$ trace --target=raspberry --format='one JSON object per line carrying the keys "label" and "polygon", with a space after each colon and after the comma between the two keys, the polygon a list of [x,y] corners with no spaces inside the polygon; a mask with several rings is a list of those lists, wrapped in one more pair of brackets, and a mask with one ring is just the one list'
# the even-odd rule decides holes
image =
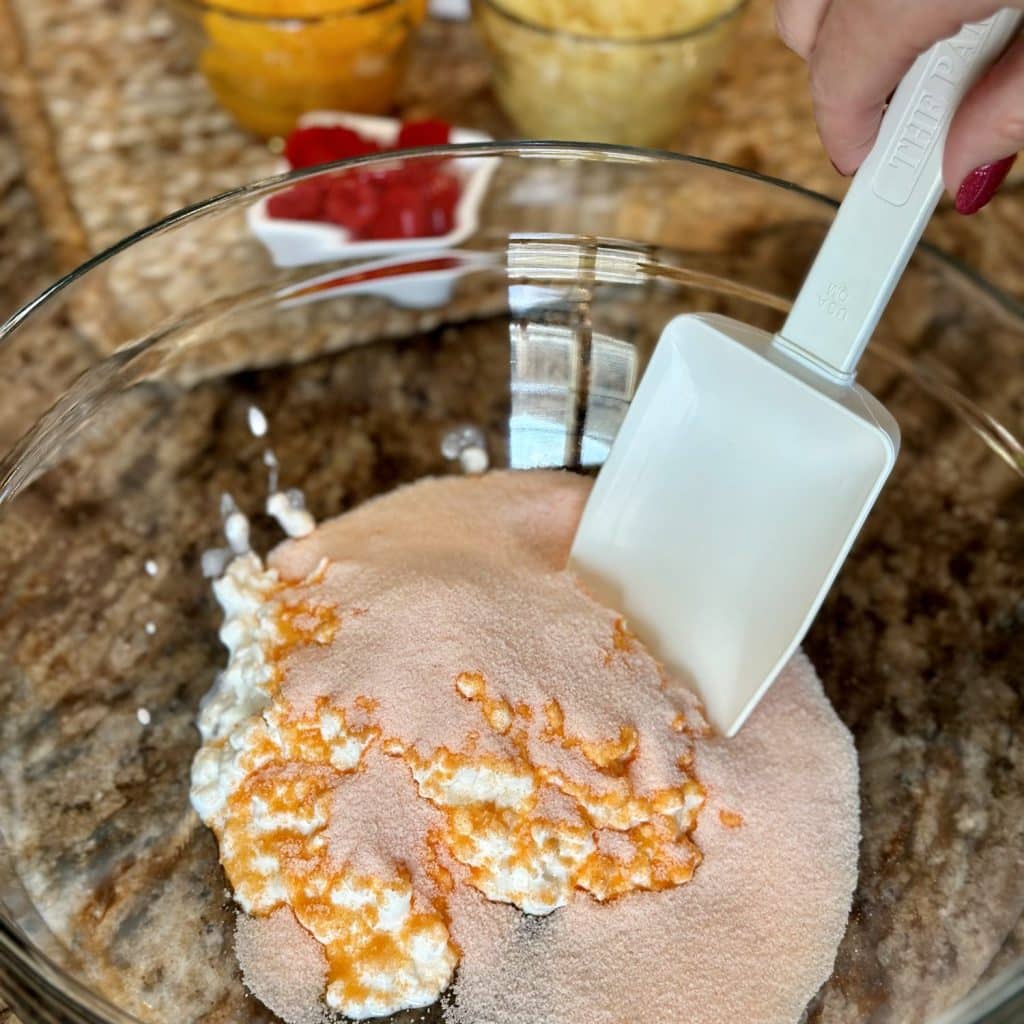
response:
{"label": "raspberry", "polygon": [[443,210],[449,217],[453,217],[460,197],[461,189],[458,179],[452,175],[443,171],[436,171],[422,186],[427,202],[431,207]]}
{"label": "raspberry", "polygon": [[354,239],[366,237],[366,231],[377,215],[380,208],[380,194],[378,189],[367,177],[353,173],[337,175],[329,184],[325,206],[325,218],[329,221],[344,227],[349,231]]}
{"label": "raspberry", "polygon": [[298,220],[320,220],[324,210],[324,182],[318,178],[300,182],[285,191],[269,197],[267,204],[268,215],[274,218]]}
{"label": "raspberry", "polygon": [[429,147],[448,144],[450,137],[450,124],[437,119],[427,119],[425,120],[405,122],[401,127],[394,147],[399,149],[421,147]]}
{"label": "raspberry", "polygon": [[284,154],[292,168],[297,169],[378,152],[380,148],[377,143],[366,139],[353,130],[340,126],[312,126],[293,130],[286,140]]}
{"label": "raspberry", "polygon": [[429,234],[430,222],[429,211],[424,198],[416,189],[403,184],[395,184],[385,190],[381,199],[380,209],[370,228],[371,237],[385,239],[391,238],[398,239],[420,237]]}

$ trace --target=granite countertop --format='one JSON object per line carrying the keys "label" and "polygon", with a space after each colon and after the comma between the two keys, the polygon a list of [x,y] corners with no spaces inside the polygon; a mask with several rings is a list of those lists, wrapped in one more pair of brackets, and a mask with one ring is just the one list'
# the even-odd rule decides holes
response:
{"label": "granite countertop", "polygon": [[[267,148],[237,130],[210,97],[166,11],[153,0],[0,0],[0,97],[0,316],[101,248],[178,207],[271,172],[274,158]],[[1020,717],[1024,638],[1018,567],[1024,557],[1024,488],[1008,478],[987,482],[987,502],[961,511],[918,562],[918,572],[934,575],[934,608],[925,617],[898,588],[882,589],[890,631],[863,617],[863,648],[873,650],[871,667],[887,679],[887,718],[855,692],[846,708],[853,728],[880,730],[873,738],[878,759],[863,768],[874,800],[898,805],[904,796],[892,783],[886,759],[900,757],[906,777],[920,780],[918,824],[961,812],[955,827],[969,837],[937,868],[953,879],[971,875],[971,856],[991,864],[1014,849],[1006,825],[972,819],[972,786],[1008,786],[1007,817],[1024,815]],[[725,71],[677,148],[790,180],[837,197],[846,186],[819,150],[801,64],[774,39],[770,0],[752,0],[738,48],[745,58]],[[410,116],[433,114],[506,137],[511,133],[489,90],[489,73],[469,25],[429,21],[420,33],[401,107]],[[975,218],[960,218],[945,201],[927,237],[1020,299],[1024,294],[1024,171],[1018,170],[988,209]],[[1007,937],[1003,951],[972,946],[970,915],[935,950],[953,961],[920,971],[953,993],[1024,950],[1024,924],[1012,925],[1024,909],[1024,892],[1019,884],[996,893],[979,886],[976,897],[1004,900]],[[98,354],[87,331],[56,333],[46,353],[22,352],[18,386],[0,408],[0,446],[11,440],[14,425],[56,379],[69,381]],[[1009,739],[977,738],[987,727],[955,696],[979,671],[967,654],[944,651],[939,629],[969,636],[984,662],[984,692],[1007,706]],[[899,487],[909,510],[899,521],[906,533],[928,530],[936,503],[952,501],[954,483],[940,459],[928,464],[929,479],[906,479]],[[950,729],[950,749],[975,751],[980,781],[958,780],[956,765],[931,758],[903,729],[907,715],[923,715],[936,728]],[[1018,424],[1024,419],[1021,359],[1009,350],[984,379],[991,406]],[[900,538],[884,537],[848,578],[838,599],[853,619],[886,570],[883,564]],[[865,846],[892,887],[912,891],[916,880],[895,866],[915,838],[897,829]],[[866,669],[842,663],[842,649],[822,628],[812,638],[812,656],[857,680]],[[859,1020],[871,1010],[832,991],[816,1011],[824,1021]],[[900,957],[891,935],[874,932],[868,921],[849,942],[878,943],[884,957]],[[926,672],[941,703],[925,705],[899,679],[901,673],[911,680]],[[963,913],[955,892],[947,906],[919,904],[914,913],[941,919]],[[998,536],[988,528],[991,515],[1010,523]],[[963,795],[963,808],[945,806],[950,793]],[[0,1024],[14,1024],[12,1015],[0,1007]],[[952,556],[969,550],[968,566]],[[915,505],[918,489],[932,494]],[[883,896],[865,891],[864,904]]]}

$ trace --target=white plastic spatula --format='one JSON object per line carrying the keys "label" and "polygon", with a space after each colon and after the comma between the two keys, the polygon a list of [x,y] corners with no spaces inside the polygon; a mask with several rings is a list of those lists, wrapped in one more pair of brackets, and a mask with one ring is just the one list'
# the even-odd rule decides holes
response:
{"label": "white plastic spatula", "polygon": [[947,128],[964,93],[1007,44],[1019,24],[1020,12],[1003,11],[937,45],[917,60],[890,102],[877,142],[855,177],[782,330],[775,336],[718,315],[684,315],[667,324],[584,511],[570,562],[596,596],[620,612],[653,653],[696,688],[715,727],[734,735],[801,641],[892,468],[899,445],[898,426],[883,406],[853,380],[856,365],[942,193],[942,157]]}

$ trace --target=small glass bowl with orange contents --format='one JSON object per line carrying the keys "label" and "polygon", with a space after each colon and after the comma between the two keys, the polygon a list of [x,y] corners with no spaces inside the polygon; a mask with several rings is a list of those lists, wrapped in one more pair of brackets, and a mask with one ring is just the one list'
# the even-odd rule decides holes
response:
{"label": "small glass bowl with orange contents", "polygon": [[391,108],[405,65],[411,33],[425,16],[426,0],[173,0],[167,0],[192,40],[199,66],[216,98],[244,128],[265,137],[287,133],[305,111],[320,109],[339,109],[367,113],[383,113]]}

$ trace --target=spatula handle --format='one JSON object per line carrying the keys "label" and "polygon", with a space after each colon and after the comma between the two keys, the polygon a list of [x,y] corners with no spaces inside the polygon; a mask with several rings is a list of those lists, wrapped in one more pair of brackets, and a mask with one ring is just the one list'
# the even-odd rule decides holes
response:
{"label": "spatula handle", "polygon": [[884,117],[876,143],[853,180],[775,344],[838,381],[851,381],[857,364],[941,196],[943,152],[948,128],[963,96],[1005,48],[1020,24],[1021,11],[1003,10],[982,22],[965,25],[956,36],[938,43],[916,60],[896,91]]}

